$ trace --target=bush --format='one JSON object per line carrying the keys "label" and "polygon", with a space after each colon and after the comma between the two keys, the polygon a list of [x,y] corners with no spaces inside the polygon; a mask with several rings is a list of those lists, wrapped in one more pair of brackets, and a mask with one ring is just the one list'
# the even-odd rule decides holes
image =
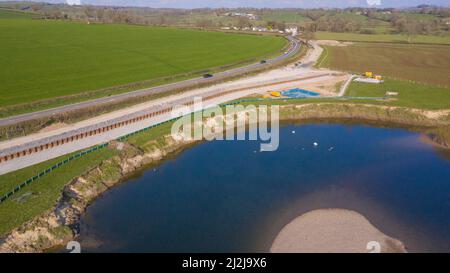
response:
{"label": "bush", "polygon": [[375,34],[375,31],[371,29],[362,29],[361,31],[360,29],[360,34]]}

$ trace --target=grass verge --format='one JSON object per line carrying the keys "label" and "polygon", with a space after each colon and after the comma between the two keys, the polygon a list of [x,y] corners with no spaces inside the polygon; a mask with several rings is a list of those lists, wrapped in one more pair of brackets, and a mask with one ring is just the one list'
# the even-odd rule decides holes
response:
{"label": "grass verge", "polygon": [[[99,165],[102,161],[114,156],[117,152],[110,149],[106,148],[88,155],[64,166],[63,166],[26,187],[20,192],[0,205],[0,236],[4,235],[15,228],[52,208],[61,196],[63,187],[74,178],[79,176],[86,171]],[[67,156],[48,161],[11,173],[0,176],[0,187],[1,191],[9,190],[20,182],[35,175],[39,172],[53,165]]]}
{"label": "grass verge", "polygon": [[378,42],[401,43],[408,43],[431,44],[437,44],[450,45],[450,34],[446,33],[441,36],[425,35],[417,35],[409,37],[410,36],[399,34],[364,34],[348,33],[326,32],[316,32],[314,37],[318,40],[337,40],[341,41],[362,42]]}

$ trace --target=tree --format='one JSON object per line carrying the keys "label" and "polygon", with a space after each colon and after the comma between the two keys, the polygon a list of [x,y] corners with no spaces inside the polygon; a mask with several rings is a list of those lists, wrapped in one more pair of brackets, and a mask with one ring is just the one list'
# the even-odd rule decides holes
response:
{"label": "tree", "polygon": [[267,28],[270,29],[275,29],[276,27],[276,22],[274,21],[268,21],[267,24]]}
{"label": "tree", "polygon": [[317,32],[318,26],[316,22],[311,22],[313,23],[309,23],[305,29],[311,32]]}
{"label": "tree", "polygon": [[96,12],[94,8],[92,6],[88,5],[86,6],[84,6],[84,10],[83,10],[88,20],[91,19],[97,19],[95,18],[96,16]]}
{"label": "tree", "polygon": [[302,36],[305,41],[308,46],[309,44],[309,42],[314,39],[314,33],[308,29],[305,29],[303,32]]}
{"label": "tree", "polygon": [[239,17],[237,22],[237,26],[239,29],[243,29],[247,27],[250,27],[251,26],[250,21],[248,18],[244,17]]}
{"label": "tree", "polygon": [[200,19],[202,20],[197,20],[196,25],[196,26],[200,28],[205,29],[212,27],[213,23],[212,20],[204,19]]}
{"label": "tree", "polygon": [[38,4],[33,4],[32,6],[31,4],[31,9],[35,12],[36,12],[42,9],[42,7]]}
{"label": "tree", "polygon": [[408,42],[410,43],[412,39],[412,37],[418,34],[418,31],[417,24],[411,20],[409,20],[404,27],[404,31],[408,36]]}
{"label": "tree", "polygon": [[283,31],[286,29],[286,23],[284,22],[277,22],[276,27],[278,30]]}
{"label": "tree", "polygon": [[103,8],[100,8],[96,9],[96,16],[97,20],[102,21],[103,23],[105,15],[105,10]]}
{"label": "tree", "polygon": [[164,15],[160,15],[159,18],[158,22],[157,24],[161,26],[164,25],[165,25],[166,21],[165,17]]}
{"label": "tree", "polygon": [[316,21],[320,18],[325,15],[325,11],[321,10],[309,10],[306,12],[306,16],[310,18],[312,21]]}

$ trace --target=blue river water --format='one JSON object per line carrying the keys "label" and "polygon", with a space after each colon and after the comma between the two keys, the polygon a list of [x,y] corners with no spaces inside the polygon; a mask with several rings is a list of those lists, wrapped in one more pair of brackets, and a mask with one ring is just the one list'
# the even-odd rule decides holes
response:
{"label": "blue river water", "polygon": [[260,143],[256,141],[220,141],[206,142],[190,148],[173,158],[156,167],[150,167],[110,190],[91,205],[82,219],[80,241],[84,252],[267,252],[279,231],[294,218],[308,211],[321,208],[342,208],[354,210],[365,216],[370,222],[384,233],[402,241],[410,252],[450,252],[450,164],[448,152],[421,141],[421,134],[401,129],[342,124],[307,124],[303,125],[285,125],[280,130],[280,146],[276,152],[260,152]]}

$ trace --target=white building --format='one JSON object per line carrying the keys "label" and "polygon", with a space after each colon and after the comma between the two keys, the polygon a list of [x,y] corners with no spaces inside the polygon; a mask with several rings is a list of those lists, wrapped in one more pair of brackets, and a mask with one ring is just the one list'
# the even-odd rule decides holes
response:
{"label": "white building", "polygon": [[252,31],[263,32],[268,31],[268,29],[264,27],[252,27]]}
{"label": "white building", "polygon": [[288,33],[292,35],[290,36],[294,36],[298,35],[298,28],[296,27],[289,27],[285,29],[285,33]]}
{"label": "white building", "polygon": [[257,16],[256,15],[251,13],[236,12],[232,12],[230,13],[225,13],[225,16],[238,17],[245,17],[249,19],[250,20],[256,20],[257,18]]}
{"label": "white building", "polygon": [[80,6],[81,4],[81,0],[66,0],[66,3],[71,6]]}
{"label": "white building", "polygon": [[257,19],[256,15],[249,13],[248,12],[247,17],[251,20],[256,20]]}

